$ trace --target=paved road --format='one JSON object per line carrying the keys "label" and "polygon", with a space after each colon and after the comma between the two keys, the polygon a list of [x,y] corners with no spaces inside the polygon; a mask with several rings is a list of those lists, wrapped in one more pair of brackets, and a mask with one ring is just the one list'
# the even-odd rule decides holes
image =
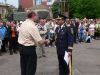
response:
{"label": "paved road", "polygon": [[86,43],[75,45],[75,49],[73,53],[73,75],[100,75],[100,40],[96,40],[98,41],[94,41],[93,43],[89,44]]}
{"label": "paved road", "polygon": [[[73,75],[100,75],[100,40],[97,40],[90,44],[82,43],[80,44],[76,44],[74,48],[75,48],[74,52],[73,53]],[[45,58],[38,59],[38,62],[37,71],[36,75],[58,75],[58,64],[57,59],[56,52],[55,48],[48,48],[46,49],[47,57]],[[10,56],[9,54],[5,54],[2,56],[0,56],[0,75],[20,75],[20,66],[19,61],[20,63],[19,59],[19,57],[20,59],[19,54],[17,54]]]}
{"label": "paved road", "polygon": [[[38,61],[37,66],[38,64],[37,68],[37,72],[36,75],[58,75],[58,64],[56,52],[55,48],[46,48],[46,54],[47,52],[46,56],[48,57],[43,58],[39,58]],[[20,75],[20,64],[19,57],[20,59],[19,54],[12,55],[12,56],[8,54],[4,54],[4,55],[0,57],[0,75]]]}

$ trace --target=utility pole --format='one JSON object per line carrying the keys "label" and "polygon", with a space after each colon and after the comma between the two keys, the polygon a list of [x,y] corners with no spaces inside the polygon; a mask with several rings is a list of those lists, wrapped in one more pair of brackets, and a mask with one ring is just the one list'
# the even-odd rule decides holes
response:
{"label": "utility pole", "polygon": [[68,17],[69,17],[69,0],[59,0],[58,3],[59,1],[60,10],[59,8],[60,12],[61,13],[62,13]]}
{"label": "utility pole", "polygon": [[67,0],[67,5],[68,3],[67,7],[68,5],[68,19],[70,14],[69,12],[70,10],[69,6],[70,4],[69,5],[69,0]]}

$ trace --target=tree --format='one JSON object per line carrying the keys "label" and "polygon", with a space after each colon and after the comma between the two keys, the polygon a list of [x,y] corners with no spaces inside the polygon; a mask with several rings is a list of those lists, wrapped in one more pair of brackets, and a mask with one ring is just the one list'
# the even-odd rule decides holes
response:
{"label": "tree", "polygon": [[56,1],[55,1],[52,6],[52,10],[53,16],[55,19],[57,17],[57,13],[61,12],[60,11],[59,3]]}
{"label": "tree", "polygon": [[11,21],[11,20],[13,17],[13,13],[17,12],[17,8],[15,8],[15,7],[11,5],[12,6],[7,7],[8,14],[7,12],[6,17],[6,19],[10,21]]}
{"label": "tree", "polygon": [[92,18],[100,18],[100,0],[69,0],[69,4],[70,8],[69,6],[70,11],[70,15],[71,19],[73,17],[85,18],[83,17]]}

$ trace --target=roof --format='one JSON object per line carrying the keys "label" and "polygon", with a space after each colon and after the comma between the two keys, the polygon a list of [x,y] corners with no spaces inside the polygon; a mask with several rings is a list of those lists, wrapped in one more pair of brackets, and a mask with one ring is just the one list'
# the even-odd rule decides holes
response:
{"label": "roof", "polygon": [[16,8],[12,5],[8,4],[0,3],[0,6],[7,7]]}

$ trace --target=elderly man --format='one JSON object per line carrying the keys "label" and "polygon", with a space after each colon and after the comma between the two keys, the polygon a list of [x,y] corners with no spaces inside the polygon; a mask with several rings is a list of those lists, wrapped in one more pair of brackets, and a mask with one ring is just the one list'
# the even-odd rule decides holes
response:
{"label": "elderly man", "polygon": [[0,34],[2,42],[1,51],[2,52],[6,52],[5,45],[5,36],[7,31],[6,26],[5,28],[2,22],[0,22]]}
{"label": "elderly man", "polygon": [[20,56],[21,72],[21,75],[35,75],[37,63],[36,47],[37,42],[39,44],[43,44],[49,42],[47,40],[43,40],[40,35],[38,29],[35,25],[35,21],[36,21],[38,17],[36,13],[34,12],[29,12],[27,17],[29,18],[25,20],[27,21],[24,21],[20,27],[19,31],[19,35],[18,40],[19,44]]}
{"label": "elderly man", "polygon": [[[38,25],[37,26],[39,30],[40,34],[43,40],[44,39],[46,38],[47,29],[45,24],[45,22],[46,24],[45,19],[40,19],[40,21]],[[39,45],[37,48],[38,51],[39,49],[38,53],[39,55],[37,56],[42,57],[46,57],[45,50],[45,45]]]}

